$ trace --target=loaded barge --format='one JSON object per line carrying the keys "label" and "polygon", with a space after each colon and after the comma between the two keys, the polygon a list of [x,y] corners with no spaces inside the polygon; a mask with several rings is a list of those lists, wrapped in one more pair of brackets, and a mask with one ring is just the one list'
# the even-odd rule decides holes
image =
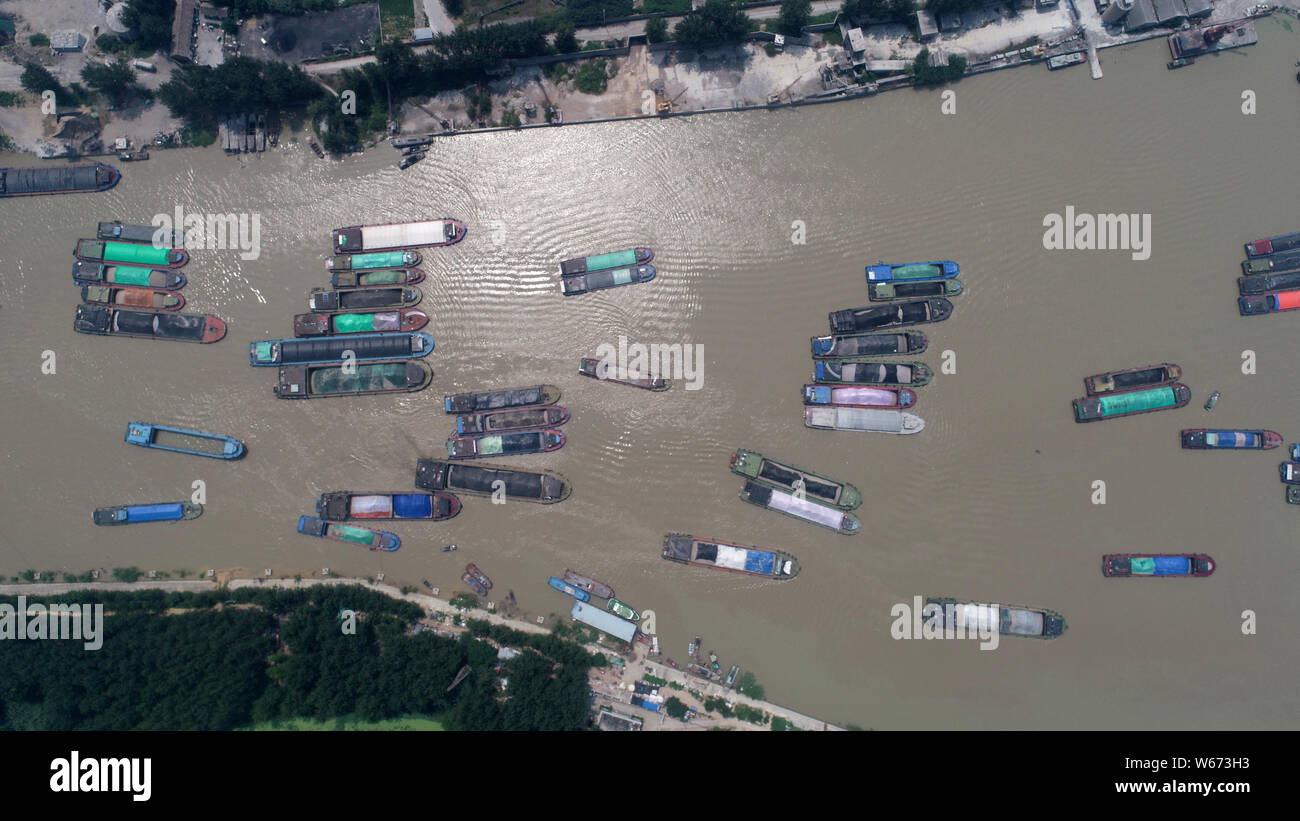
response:
{"label": "loaded barge", "polygon": [[184,246],[184,232],[179,229],[168,231],[149,225],[134,225],[124,224],[120,221],[110,221],[97,223],[97,239],[151,244],[160,247],[178,248]]}
{"label": "loaded barge", "polygon": [[226,460],[235,460],[243,457],[247,450],[242,442],[230,436],[143,422],[129,422],[124,439],[126,443],[149,448]]}
{"label": "loaded barge", "polygon": [[1253,258],[1266,256],[1300,249],[1300,232],[1292,233],[1254,240],[1245,244],[1245,248],[1248,257]]}
{"label": "loaded barge", "polygon": [[463,464],[431,459],[418,459],[415,476],[415,487],[435,491],[443,490],[491,497],[500,492],[507,498],[545,504],[561,502],[571,495],[572,487],[566,478],[554,471],[482,466],[475,464]]}
{"label": "loaded barge", "polygon": [[917,332],[815,337],[811,339],[812,356],[817,359],[830,358],[846,359],[869,356],[890,355],[924,352],[928,346],[928,339],[924,334]]}
{"label": "loaded barge", "polygon": [[894,410],[874,410],[839,407],[814,407],[805,407],[804,418],[805,426],[813,429],[887,433],[905,435],[918,433],[925,428],[925,420],[913,414]]}
{"label": "loaded barge", "polygon": [[1280,312],[1284,312],[1300,308],[1300,291],[1286,291],[1255,296],[1240,297],[1238,301],[1239,313],[1243,316],[1261,315]]}
{"label": "loaded barge", "polygon": [[461,504],[455,496],[444,493],[385,493],[329,492],[321,495],[316,506],[318,517],[330,521],[342,521],[352,519],[446,520],[454,517],[460,512]]}
{"label": "loaded barge", "polygon": [[563,260],[560,264],[561,276],[568,277],[609,269],[641,266],[649,263],[654,257],[653,249],[646,247],[635,247],[635,248],[593,256]]}
{"label": "loaded barge", "polygon": [[1073,401],[1075,421],[1080,423],[1098,421],[1164,410],[1180,408],[1189,403],[1191,394],[1188,387],[1179,382],[1164,387],[1110,394],[1097,397],[1087,397]]}
{"label": "loaded barge", "polygon": [[151,245],[84,239],[79,239],[73,253],[80,260],[97,263],[120,263],[132,265],[167,268],[176,268],[184,266],[189,260],[188,252],[182,249],[172,249],[155,247]]}
{"label": "loaded barge", "polygon": [[277,385],[273,387],[273,392],[279,399],[299,399],[415,392],[429,386],[433,376],[431,368],[424,362],[406,360],[344,365],[298,365],[279,368]]}
{"label": "loaded barge", "polygon": [[331,234],[334,253],[339,255],[367,252],[400,250],[421,247],[447,246],[459,242],[466,235],[466,228],[463,222],[449,217],[440,220],[418,221],[388,224],[357,226],[334,229]]}
{"label": "loaded barge", "polygon": [[1291,252],[1281,253],[1244,260],[1241,264],[1243,273],[1249,276],[1272,272],[1282,272],[1300,269],[1300,250]]}
{"label": "loaded barge", "polygon": [[451,436],[446,443],[448,459],[465,459],[552,452],[564,447],[565,437],[562,431],[551,429],[493,435],[465,436]]}
{"label": "loaded barge", "polygon": [[461,416],[456,419],[457,433],[463,435],[474,435],[535,428],[558,427],[569,421],[570,415],[566,408],[556,405],[549,405]]}
{"label": "loaded barge", "polygon": [[552,385],[540,385],[527,388],[511,389],[479,393],[466,393],[444,397],[444,408],[447,413],[462,414],[507,408],[522,407],[537,405],[551,405],[558,401],[561,395],[560,389]]}
{"label": "loaded barge", "polygon": [[135,286],[168,290],[179,290],[187,284],[187,278],[182,272],[172,269],[162,268],[154,269],[121,265],[107,265],[81,261],[75,261],[72,268],[72,277],[75,285],[94,285],[105,284],[127,286]]}
{"label": "loaded barge", "polygon": [[262,366],[321,364],[338,362],[349,354],[358,361],[410,358],[420,358],[428,355],[434,348],[433,337],[421,332],[412,333],[364,334],[346,337],[333,337],[321,339],[301,339],[297,338],[261,341],[250,343],[249,354],[251,366]]}
{"label": "loaded barge", "polygon": [[674,562],[781,580],[789,579],[798,575],[800,568],[799,560],[789,553],[733,543],[698,538],[687,534],[672,533],[666,535],[661,556],[665,559]]}
{"label": "loaded barge", "polygon": [[1182,59],[1190,60],[1202,55],[1252,45],[1258,43],[1258,35],[1252,20],[1246,19],[1233,22],[1176,32],[1168,37],[1168,42],[1172,58],[1176,61]]}
{"label": "loaded barge", "polygon": [[309,294],[308,306],[310,311],[318,313],[335,313],[355,310],[413,308],[423,300],[423,293],[417,286],[404,288],[380,288],[333,291],[315,289]]}
{"label": "loaded barge", "polygon": [[594,596],[608,600],[614,598],[614,590],[607,585],[573,571],[566,569],[562,581],[582,589]]}
{"label": "loaded barge", "polygon": [[853,510],[861,505],[862,496],[856,487],[848,483],[828,478],[815,473],[767,458],[761,454],[739,448],[730,458],[730,468],[735,473],[787,491],[802,491],[806,497],[812,497],[815,501],[844,510]]}
{"label": "loaded barge", "polygon": [[116,506],[95,509],[92,514],[93,524],[103,526],[141,523],[146,522],[192,520],[197,518],[203,513],[203,505],[189,502],[174,502],[157,504]]}
{"label": "loaded barge", "polygon": [[669,390],[669,382],[662,378],[649,375],[641,375],[637,372],[625,368],[612,366],[599,359],[585,357],[580,359],[579,374],[605,382],[621,384],[656,392]]}
{"label": "loaded barge", "polygon": [[860,524],[857,518],[851,514],[807,499],[785,491],[752,480],[746,481],[739,494],[742,500],[762,508],[782,513],[793,518],[827,528],[846,535],[856,534],[859,530]]}
{"label": "loaded barge", "polygon": [[959,280],[951,279],[935,281],[904,283],[895,283],[885,282],[868,284],[868,292],[869,300],[875,302],[904,300],[920,298],[956,296],[962,293],[963,287]]}
{"label": "loaded barge", "polygon": [[1283,437],[1274,431],[1264,430],[1223,430],[1187,429],[1180,432],[1180,440],[1182,449],[1272,449],[1282,445]]}
{"label": "loaded barge", "polygon": [[586,591],[573,586],[558,577],[551,576],[548,579],[549,586],[582,602],[586,602],[590,601],[590,594]]}
{"label": "loaded barge", "polygon": [[1300,270],[1287,273],[1258,275],[1238,278],[1239,292],[1242,296],[1259,295],[1266,293],[1300,289]]}
{"label": "loaded barge", "polygon": [[933,378],[933,371],[923,363],[889,363],[841,361],[819,361],[815,363],[814,380],[821,383],[907,385],[918,387],[929,384]]}
{"label": "loaded barge", "polygon": [[570,296],[627,285],[649,282],[655,278],[656,274],[654,267],[650,265],[620,268],[562,277],[562,295]]}
{"label": "loaded barge", "polygon": [[212,315],[161,313],[117,309],[86,303],[77,306],[73,329],[78,333],[107,336],[116,336],[192,342],[204,344],[216,342],[223,338],[226,332],[225,322]]}
{"label": "loaded barge", "polygon": [[334,256],[326,261],[327,269],[334,271],[353,271],[409,268],[421,264],[422,258],[419,253],[412,251],[395,251]]}
{"label": "loaded barge", "polygon": [[954,261],[935,261],[931,262],[890,264],[879,264],[866,267],[866,278],[869,283],[892,282],[912,282],[951,279],[960,275],[960,266]]}
{"label": "loaded barge", "polygon": [[1003,635],[1050,639],[1062,635],[1068,627],[1062,615],[1052,610],[1001,606],[996,604],[960,603],[951,598],[926,598],[925,603],[927,611],[932,605],[939,609],[930,618],[937,618],[939,627],[964,631],[968,635],[987,633],[995,629]]}
{"label": "loaded barge", "polygon": [[298,532],[302,534],[335,541],[363,546],[372,551],[392,552],[400,549],[401,541],[397,535],[386,531],[381,531],[358,527],[353,525],[332,523],[320,518],[305,515],[300,517],[297,528]]}
{"label": "loaded barge", "polygon": [[839,387],[809,384],[803,387],[803,401],[805,405],[859,408],[872,408],[895,409],[912,407],[916,401],[915,392],[905,388],[880,388],[851,386]]}
{"label": "loaded barge", "polygon": [[947,299],[937,298],[879,306],[840,310],[829,314],[830,331],[834,334],[852,334],[889,327],[901,327],[917,324],[944,321],[952,314],[953,306]]}
{"label": "loaded barge", "polygon": [[1111,392],[1125,391],[1140,388],[1157,386],[1174,382],[1181,377],[1181,369],[1178,365],[1163,363],[1156,366],[1148,366],[1114,371],[1087,377],[1084,381],[1086,393],[1090,396]]}
{"label": "loaded barge", "polygon": [[105,191],[115,186],[120,179],[120,171],[114,167],[103,163],[95,163],[91,165],[57,167],[0,168],[0,198],[10,197]]}
{"label": "loaded barge", "polygon": [[1102,569],[1104,576],[1115,578],[1146,577],[1207,577],[1215,571],[1215,561],[1206,554],[1108,554],[1103,556]]}
{"label": "loaded barge", "polygon": [[296,337],[316,337],[340,334],[360,334],[391,331],[414,332],[427,325],[429,318],[424,312],[414,309],[365,313],[344,313],[324,314],[312,313],[295,315],[293,323]]}
{"label": "loaded barge", "polygon": [[425,272],[419,268],[408,268],[406,269],[383,269],[370,272],[334,271],[331,278],[331,286],[337,289],[350,289],[413,285],[420,283],[425,279]]}
{"label": "loaded barge", "polygon": [[130,287],[121,287],[102,285],[84,285],[81,291],[81,297],[84,303],[162,311],[178,311],[186,304],[183,296],[165,289]]}

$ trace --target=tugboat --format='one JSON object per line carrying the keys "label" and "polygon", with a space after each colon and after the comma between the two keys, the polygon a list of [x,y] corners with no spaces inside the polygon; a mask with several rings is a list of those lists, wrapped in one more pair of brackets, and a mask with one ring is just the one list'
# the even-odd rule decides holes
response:
{"label": "tugboat", "polygon": [[1203,408],[1207,411],[1213,410],[1220,398],[1221,394],[1219,391],[1214,391],[1207,400]]}
{"label": "tugboat", "polygon": [[450,544],[452,545],[447,545],[443,547],[441,552],[447,553],[457,551],[457,544]]}

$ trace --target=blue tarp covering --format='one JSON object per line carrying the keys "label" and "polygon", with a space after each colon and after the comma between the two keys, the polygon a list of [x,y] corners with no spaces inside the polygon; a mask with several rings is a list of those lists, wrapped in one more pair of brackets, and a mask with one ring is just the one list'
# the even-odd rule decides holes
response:
{"label": "blue tarp covering", "polygon": [[393,499],[393,518],[432,518],[433,497],[426,494],[394,494]]}
{"label": "blue tarp covering", "polygon": [[745,565],[745,570],[769,575],[773,572],[775,564],[775,554],[750,550],[746,558]]}
{"label": "blue tarp covering", "polygon": [[1154,575],[1186,575],[1190,573],[1190,561],[1182,557],[1154,557],[1155,566]]}
{"label": "blue tarp covering", "polygon": [[[830,403],[832,395],[830,387],[822,386],[816,386],[811,389],[811,398],[817,403],[824,404]],[[821,363],[818,363],[819,378],[821,375]]]}
{"label": "blue tarp covering", "polygon": [[183,517],[183,508],[181,503],[169,503],[165,504],[128,506],[127,511],[127,521],[134,522],[161,521],[179,519]]}

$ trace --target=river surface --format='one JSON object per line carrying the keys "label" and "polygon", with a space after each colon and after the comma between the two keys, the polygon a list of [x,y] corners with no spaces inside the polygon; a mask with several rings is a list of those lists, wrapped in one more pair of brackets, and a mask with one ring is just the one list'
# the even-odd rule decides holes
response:
{"label": "river surface", "polygon": [[[1286,505],[1276,469],[1283,453],[1203,453],[1178,448],[1180,427],[1267,427],[1300,440],[1294,315],[1239,318],[1234,303],[1244,240],[1299,229],[1299,38],[1284,18],[1259,21],[1261,44],[1169,72],[1164,40],[1102,52],[1105,77],[1034,67],[971,78],[956,85],[956,114],[942,115],[940,91],[902,91],[830,106],[460,137],[437,142],[426,161],[403,173],[387,146],[338,162],[319,161],[301,144],[240,162],[213,149],[155,153],[107,193],[0,202],[0,400],[6,468],[0,570],[74,572],[127,566],[195,574],[216,567],[373,577],[456,592],[465,562],[475,561],[529,618],[567,613],[570,600],[545,585],[569,567],[610,584],[633,607],[652,610],[666,654],[685,666],[687,644],[698,632],[723,663],[754,671],[770,699],[835,723],[877,728],[1296,728],[1298,507]],[[415,395],[291,402],[273,397],[274,370],[248,367],[247,342],[289,336],[309,288],[324,285],[331,227],[445,216],[462,218],[471,228],[463,243],[425,253],[434,385]],[[562,451],[500,461],[563,472],[576,488],[571,500],[549,507],[463,496],[464,511],[451,522],[397,524],[403,549],[383,555],[295,534],[322,490],[410,490],[417,456],[438,456],[455,423],[440,407],[444,394],[541,383],[558,385],[573,416]],[[816,432],[803,427],[800,385],[812,380],[808,338],[826,333],[828,311],[867,304],[863,265],[879,260],[959,260],[966,288],[950,321],[923,327],[932,347],[918,358],[938,370],[948,350],[957,369],[918,391],[925,431],[915,436]],[[185,310],[216,313],[230,323],[226,340],[202,346],[75,335],[71,248],[103,218],[142,222],[180,207],[187,213],[250,213],[260,217],[261,257],[244,261],[235,250],[195,250]],[[854,483],[863,491],[862,534],[843,536],[741,503],[727,458],[742,446]],[[1004,638],[993,652],[968,642],[893,640],[890,607],[925,595],[1057,609],[1070,626],[1056,641]],[[1098,424],[1074,424],[1070,406],[1087,374],[1157,362],[1178,362],[1194,395],[1188,408]],[[578,377],[577,360],[624,336],[631,342],[703,345],[701,389],[655,394]],[[780,583],[666,563],[658,553],[670,531],[787,549],[803,562],[799,578]],[[1071,206],[1078,212],[1151,214],[1151,259],[1120,250],[1045,250],[1043,217]],[[655,247],[655,282],[574,298],[560,296],[557,260],[635,245]],[[232,464],[131,447],[121,441],[131,419],[234,434],[249,445],[246,459]],[[1098,569],[1103,552],[1210,552],[1220,568],[1205,580],[1105,580]],[[183,524],[93,528],[93,506],[189,498],[194,480],[206,483],[206,513]],[[1242,90],[1256,92],[1257,114],[1242,114]],[[1216,388],[1224,397],[1212,415],[1200,406]],[[1257,374],[1242,373],[1244,350],[1256,352]],[[1256,635],[1243,635],[1243,611],[1254,611]],[[43,351],[55,352],[56,373],[42,373]],[[1093,482],[1105,481],[1105,504],[1093,504]]]}

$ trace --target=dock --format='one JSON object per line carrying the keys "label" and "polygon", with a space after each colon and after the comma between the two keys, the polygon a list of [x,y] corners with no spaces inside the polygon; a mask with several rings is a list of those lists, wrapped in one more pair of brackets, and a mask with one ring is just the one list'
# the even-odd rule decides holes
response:
{"label": "dock", "polygon": [[1244,19],[1211,26],[1180,31],[1170,35],[1168,40],[1171,54],[1174,60],[1193,58],[1202,55],[1257,44],[1258,34],[1252,19]]}

